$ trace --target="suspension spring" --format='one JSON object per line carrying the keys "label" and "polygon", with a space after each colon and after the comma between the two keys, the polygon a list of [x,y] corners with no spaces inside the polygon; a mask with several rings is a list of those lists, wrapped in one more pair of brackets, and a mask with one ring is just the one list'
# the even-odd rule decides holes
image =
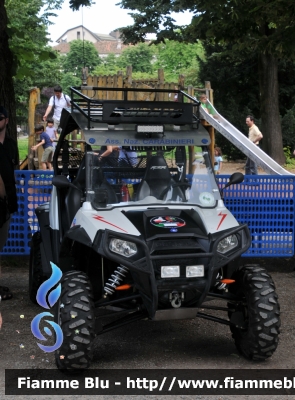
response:
{"label": "suspension spring", "polygon": [[114,272],[108,280],[104,287],[105,295],[111,295],[115,292],[116,288],[116,287],[120,285],[120,283],[127,274],[128,272],[128,268],[122,265],[119,265]]}

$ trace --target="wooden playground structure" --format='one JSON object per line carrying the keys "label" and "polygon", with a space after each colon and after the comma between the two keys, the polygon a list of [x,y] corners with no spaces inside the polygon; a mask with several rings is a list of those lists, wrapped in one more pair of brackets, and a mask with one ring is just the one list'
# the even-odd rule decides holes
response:
{"label": "wooden playground structure", "polygon": [[[125,75],[122,70],[114,75],[93,76],[89,75],[83,83],[87,87],[81,92],[92,99],[123,100],[123,95],[122,91],[106,90],[100,90],[94,91],[86,88],[89,87],[115,88],[134,88],[151,89],[150,92],[134,92],[130,96],[134,96],[128,100],[153,101],[182,101],[181,94],[175,99],[174,95],[180,90],[187,92],[190,96],[198,98],[204,92],[213,105],[213,92],[210,82],[206,80],[204,88],[196,88],[192,86],[185,86],[185,79],[184,75],[179,75],[178,82],[165,82],[164,70],[159,68],[157,79],[132,79],[132,66],[127,66]],[[43,150],[41,145],[36,153],[30,148],[35,145],[36,140],[34,130],[35,123],[37,122],[36,107],[40,102],[40,91],[38,87],[30,89],[28,127],[29,127],[28,150],[28,156],[21,164],[20,169],[27,169],[31,170],[38,169],[41,164],[41,159]],[[82,136],[78,139],[79,132],[75,131],[71,135],[70,142],[73,158],[77,152],[84,152],[84,142]],[[210,147],[211,158],[214,159],[214,151],[215,141],[214,128],[204,120],[200,121],[209,133],[211,141]],[[195,149],[191,145],[189,153],[189,165],[191,165],[195,155]],[[172,92],[161,93],[157,93],[152,89],[164,89]]]}

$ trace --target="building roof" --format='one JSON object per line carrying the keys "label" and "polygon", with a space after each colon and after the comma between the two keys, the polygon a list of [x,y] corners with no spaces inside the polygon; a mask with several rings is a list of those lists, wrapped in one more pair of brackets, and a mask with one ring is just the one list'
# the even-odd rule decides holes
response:
{"label": "building roof", "polygon": [[98,51],[99,54],[107,54],[112,53],[117,54],[121,54],[122,50],[123,50],[128,47],[128,45],[124,45],[119,41],[115,40],[117,41],[105,41],[94,43],[94,45]]}
{"label": "building roof", "polygon": [[62,54],[67,54],[70,50],[70,44],[65,42],[62,42],[57,45],[52,47],[55,50],[61,53]]}
{"label": "building roof", "polygon": [[95,36],[96,36],[98,41],[116,41],[117,39],[112,36],[108,34],[94,33],[92,34]]}
{"label": "building roof", "polygon": [[[105,40],[107,41],[103,41],[94,43],[94,45],[97,50],[99,55],[106,54],[114,53],[115,54],[121,54],[122,50],[123,50],[128,47],[128,45],[124,45],[119,41],[115,40],[109,41]],[[53,49],[61,53],[62,54],[67,54],[70,50],[70,43],[62,42],[55,46],[53,46]]]}
{"label": "building roof", "polygon": [[111,32],[111,34],[94,33],[84,26],[80,25],[69,29],[62,34],[56,41],[58,44],[64,35],[65,36],[68,32],[76,29],[79,28],[86,30],[98,41],[102,41],[106,40],[111,41],[116,41],[117,39],[114,34],[116,32]]}

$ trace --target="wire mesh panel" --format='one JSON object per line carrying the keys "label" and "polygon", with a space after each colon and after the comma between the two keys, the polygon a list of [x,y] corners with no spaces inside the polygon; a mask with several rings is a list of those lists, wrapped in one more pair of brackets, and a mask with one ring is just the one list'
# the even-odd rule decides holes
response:
{"label": "wire mesh panel", "polygon": [[[256,175],[258,176],[246,176],[243,184],[232,185],[224,190],[224,201],[226,206],[240,223],[248,223],[252,238],[252,245],[243,256],[248,257],[292,257],[294,253],[294,194],[295,178],[287,176]],[[35,212],[37,206],[49,201],[52,187],[51,182],[53,176],[50,171],[16,171],[17,192],[18,200],[18,212],[12,216],[8,240],[1,254],[6,255],[28,255],[30,251],[31,235],[39,229],[38,221]],[[140,177],[131,176],[121,180],[122,182],[132,186],[140,183]],[[228,182],[229,176],[221,175],[216,176],[220,189]],[[202,184],[201,175],[195,183]]]}
{"label": "wire mesh panel", "polygon": [[[290,257],[294,255],[294,191],[295,177],[286,176],[255,175],[251,176],[245,176],[243,184],[233,185],[224,190],[224,202],[226,206],[240,223],[247,223],[252,236],[252,245],[243,256],[246,257]],[[228,177],[219,175],[217,179],[221,188],[228,181]]]}
{"label": "wire mesh panel", "polygon": [[4,248],[1,254],[6,255],[28,255],[30,252],[30,243],[33,233],[39,230],[39,226],[37,218],[35,214],[35,208],[39,205],[49,201],[50,199],[52,184],[51,184],[53,173],[49,171],[15,171],[18,202],[18,212],[13,214],[11,221],[8,239]]}

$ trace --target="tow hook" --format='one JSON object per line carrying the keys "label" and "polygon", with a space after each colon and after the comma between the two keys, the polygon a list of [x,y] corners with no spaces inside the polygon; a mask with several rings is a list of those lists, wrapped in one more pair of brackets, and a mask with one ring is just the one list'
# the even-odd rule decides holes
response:
{"label": "tow hook", "polygon": [[184,299],[184,293],[182,292],[181,294],[175,291],[173,291],[173,292],[169,294],[169,299],[173,308],[177,308],[181,307],[181,304]]}

